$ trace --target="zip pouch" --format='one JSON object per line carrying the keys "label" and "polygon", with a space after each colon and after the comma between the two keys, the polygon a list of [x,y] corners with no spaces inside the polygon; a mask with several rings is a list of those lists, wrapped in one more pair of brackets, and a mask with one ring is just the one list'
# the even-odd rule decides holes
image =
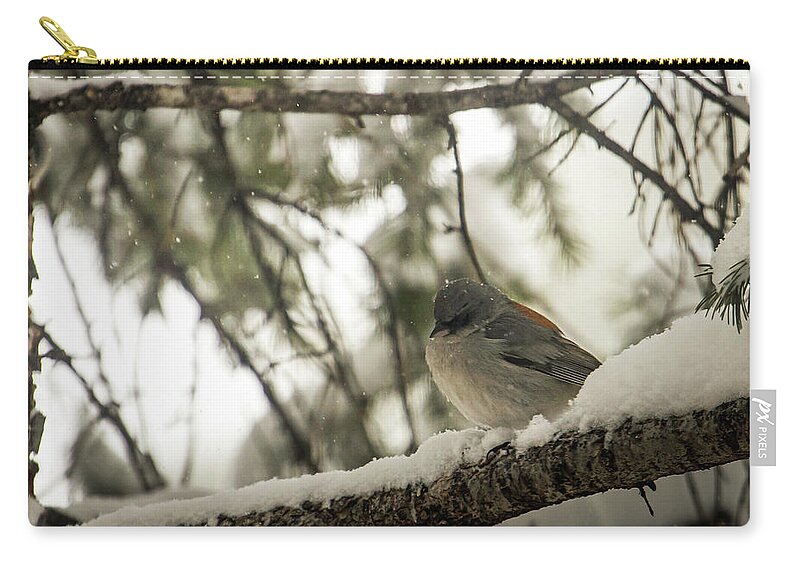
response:
{"label": "zip pouch", "polygon": [[76,45],[52,19],[40,23],[65,51],[29,65],[29,500],[32,525],[740,525],[749,518],[749,65],[741,60],[454,60],[98,59],[94,50]]}

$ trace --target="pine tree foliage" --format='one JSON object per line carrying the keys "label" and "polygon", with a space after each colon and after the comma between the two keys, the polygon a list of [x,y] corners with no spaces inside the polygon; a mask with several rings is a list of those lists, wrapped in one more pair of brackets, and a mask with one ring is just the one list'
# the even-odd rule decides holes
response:
{"label": "pine tree foliage", "polygon": [[[706,315],[712,318],[718,317],[735,326],[740,332],[744,323],[749,317],[750,307],[750,265],[749,257],[733,265],[718,286],[709,291],[697,305],[696,311],[705,311]],[[713,272],[710,265],[704,265],[705,270],[697,276],[710,276]]]}

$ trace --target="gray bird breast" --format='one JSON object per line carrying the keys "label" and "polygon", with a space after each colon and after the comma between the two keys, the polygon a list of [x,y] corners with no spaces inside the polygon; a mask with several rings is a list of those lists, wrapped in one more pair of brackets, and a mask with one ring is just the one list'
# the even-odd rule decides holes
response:
{"label": "gray bird breast", "polygon": [[521,429],[527,426],[534,415],[542,414],[550,421],[566,409],[569,401],[578,393],[579,386],[560,381],[540,372],[520,367],[505,361],[501,356],[502,346],[499,341],[486,338],[480,329],[471,329],[429,339],[426,349],[426,360],[437,386],[453,405],[468,419],[483,427],[502,427]]}

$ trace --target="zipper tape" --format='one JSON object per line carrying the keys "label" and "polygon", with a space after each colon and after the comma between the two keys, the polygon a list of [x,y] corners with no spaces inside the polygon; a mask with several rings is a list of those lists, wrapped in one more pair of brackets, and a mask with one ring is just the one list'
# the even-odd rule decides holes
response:
{"label": "zipper tape", "polygon": [[177,69],[346,69],[537,69],[545,70],[563,69],[601,69],[656,70],[685,69],[750,70],[750,64],[746,60],[729,58],[697,58],[641,59],[632,58],[540,59],[490,58],[424,59],[360,58],[308,59],[280,58],[239,58],[197,59],[163,58],[121,58],[117,59],[99,59],[95,64],[39,59],[30,61],[29,70],[98,69],[150,69],[154,70]]}
{"label": "zipper tape", "polygon": [[165,58],[119,58],[113,59],[97,58],[96,53],[92,48],[76,45],[56,21],[48,17],[43,17],[38,21],[42,27],[63,49],[64,53],[30,61],[29,70],[66,69],[249,69],[302,69],[306,70],[323,69],[429,69],[436,70],[459,69],[527,69],[556,70],[571,69],[606,69],[610,68],[631,70],[676,69],[751,69],[747,60],[728,58],[665,58],[649,59],[627,58],[567,58],[545,59],[489,58],[443,58],[421,59],[369,58],[330,58],[308,59],[282,58],[227,58],[205,59]]}

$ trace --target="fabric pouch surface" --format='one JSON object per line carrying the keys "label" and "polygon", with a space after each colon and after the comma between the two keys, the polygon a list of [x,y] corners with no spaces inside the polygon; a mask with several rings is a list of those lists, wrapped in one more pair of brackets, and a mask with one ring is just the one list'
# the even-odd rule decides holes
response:
{"label": "fabric pouch surface", "polygon": [[80,47],[64,60],[31,62],[29,73],[29,389],[29,488],[32,524],[155,525],[721,525],[742,525],[748,520],[749,260],[749,65],[740,61],[480,61],[94,60],[92,51]]}

